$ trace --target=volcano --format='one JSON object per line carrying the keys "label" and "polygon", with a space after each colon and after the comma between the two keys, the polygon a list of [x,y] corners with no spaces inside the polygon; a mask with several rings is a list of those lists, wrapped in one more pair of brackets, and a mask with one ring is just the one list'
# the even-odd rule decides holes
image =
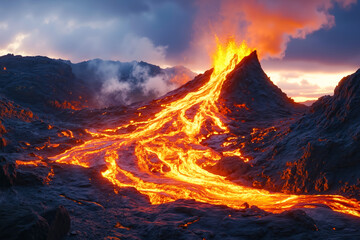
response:
{"label": "volcano", "polygon": [[[64,79],[71,78],[71,86],[78,85],[75,99],[61,91],[61,102],[79,101],[81,108],[62,108],[30,102],[8,92],[1,100],[1,118],[2,150],[0,174],[1,197],[0,237],[4,239],[123,239],[302,239],[306,236],[320,239],[360,237],[360,207],[356,177],[358,164],[358,127],[359,71],[343,79],[335,90],[334,96],[325,96],[309,107],[296,103],[271,82],[261,67],[256,52],[241,46],[237,48],[231,44],[217,50],[221,64],[197,76],[183,86],[149,102],[99,109],[88,109],[78,96],[87,96],[91,93],[82,80],[72,75],[71,67],[62,61],[41,58],[33,59],[40,70],[29,69],[32,78],[41,79],[48,64],[66,69]],[[7,72],[1,72],[2,80],[19,73],[5,61],[1,61]],[[42,97],[46,92],[41,88],[30,88]],[[30,77],[21,73],[18,82]]]}

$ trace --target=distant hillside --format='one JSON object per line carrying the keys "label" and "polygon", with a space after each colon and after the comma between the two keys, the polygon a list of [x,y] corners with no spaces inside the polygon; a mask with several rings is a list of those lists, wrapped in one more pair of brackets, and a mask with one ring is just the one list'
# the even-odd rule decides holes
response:
{"label": "distant hillside", "polygon": [[57,60],[42,56],[30,57],[15,56],[10,54],[4,56],[0,57],[0,94],[13,101],[40,112],[62,109],[67,109],[78,110],[86,107],[93,108],[99,108],[111,106],[122,106],[131,104],[135,102],[145,102],[150,101],[161,96],[185,83],[193,78],[196,74],[184,67],[179,66],[163,69],[158,66],[143,62],[130,62],[108,61],[97,59],[75,64],[65,60]]}
{"label": "distant hillside", "polygon": [[318,100],[306,100],[308,101],[300,102],[299,103],[307,106],[311,106],[313,103],[317,101]]}

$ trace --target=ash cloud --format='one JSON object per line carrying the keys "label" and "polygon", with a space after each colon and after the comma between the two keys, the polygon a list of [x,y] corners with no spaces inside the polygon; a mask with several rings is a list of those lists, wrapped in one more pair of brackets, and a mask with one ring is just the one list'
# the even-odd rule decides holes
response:
{"label": "ash cloud", "polygon": [[335,67],[341,65],[350,68],[352,72],[353,70],[359,68],[360,56],[360,48],[357,46],[360,41],[360,31],[354,30],[358,28],[360,21],[360,4],[358,3],[353,4],[345,9],[341,9],[338,5],[329,11],[330,13],[335,16],[335,26],[330,29],[320,29],[320,30],[310,34],[306,38],[306,40],[302,39],[294,39],[289,42],[284,60],[289,62],[298,60],[302,60],[310,64],[321,63],[332,66],[326,70],[330,71]]}
{"label": "ash cloud", "polygon": [[345,8],[350,8],[357,0],[314,0],[296,1],[278,0],[268,1],[264,0],[248,1],[225,0],[220,2],[215,0],[198,0],[199,9],[199,13],[194,25],[196,38],[199,41],[194,41],[192,47],[191,52],[197,52],[196,56],[204,59],[206,55],[214,51],[215,41],[214,36],[215,34],[223,41],[232,36],[239,41],[246,40],[249,45],[256,48],[262,58],[281,58],[285,55],[285,51],[288,43],[293,39],[304,39],[308,35],[321,29],[331,29],[335,24],[335,16],[330,12],[336,5]]}

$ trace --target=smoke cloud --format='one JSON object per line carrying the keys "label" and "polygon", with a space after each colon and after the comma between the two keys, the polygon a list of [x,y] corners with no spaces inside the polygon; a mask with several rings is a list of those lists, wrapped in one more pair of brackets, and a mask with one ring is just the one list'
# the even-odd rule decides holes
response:
{"label": "smoke cloud", "polygon": [[234,37],[238,41],[246,40],[249,46],[257,49],[260,57],[265,58],[273,57],[280,58],[284,56],[287,44],[292,38],[304,38],[309,34],[317,30],[324,28],[331,28],[335,23],[334,16],[329,11],[337,4],[346,9],[357,0],[307,0],[299,1],[277,0],[270,1],[264,0],[245,1],[231,0],[215,1],[217,0],[198,0],[199,10],[198,16],[194,25],[194,31],[195,37],[190,52],[197,52],[197,57],[196,61],[198,62],[214,50],[215,43],[214,34],[223,41],[230,37]]}
{"label": "smoke cloud", "polygon": [[136,102],[147,101],[157,98],[180,86],[195,76],[193,72],[183,67],[176,67],[163,69],[157,66],[142,62],[128,62],[106,61],[98,59],[72,65],[73,71],[76,76],[86,82],[89,88],[93,90],[94,98],[93,102],[94,107],[105,107],[119,105],[128,105]]}

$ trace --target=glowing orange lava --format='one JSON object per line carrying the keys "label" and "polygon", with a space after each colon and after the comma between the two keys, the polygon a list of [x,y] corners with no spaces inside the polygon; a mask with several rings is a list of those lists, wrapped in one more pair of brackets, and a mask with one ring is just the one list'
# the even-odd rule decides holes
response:
{"label": "glowing orange lava", "polygon": [[45,166],[47,165],[46,162],[45,162],[41,160],[36,160],[26,161],[16,160],[16,164],[19,165],[32,166],[36,166],[36,167],[41,165],[45,165]]}
{"label": "glowing orange lava", "polygon": [[[224,156],[236,156],[248,162],[247,158],[242,158],[240,150],[218,152],[207,146],[202,145],[202,141],[207,137],[215,135],[231,140],[228,129],[224,122],[224,118],[217,106],[217,101],[227,76],[243,58],[253,51],[244,42],[238,45],[233,40],[224,45],[219,44],[214,55],[214,70],[209,81],[196,91],[190,92],[184,97],[162,106],[163,108],[151,118],[145,121],[131,121],[114,129],[89,131],[93,138],[58,155],[50,158],[59,163],[79,165],[85,167],[104,165],[108,168],[101,175],[118,187],[133,187],[143,194],[148,195],[152,204],[159,204],[180,199],[191,199],[212,204],[225,205],[237,209],[243,208],[244,202],[257,206],[267,211],[277,213],[297,207],[311,207],[321,204],[325,204],[333,210],[359,216],[360,207],[359,202],[336,195],[293,195],[281,193],[271,193],[265,190],[261,190],[239,185],[228,180],[224,177],[209,172],[204,168],[215,164]],[[130,126],[136,127],[135,131],[119,133],[119,129],[124,130]]]}

